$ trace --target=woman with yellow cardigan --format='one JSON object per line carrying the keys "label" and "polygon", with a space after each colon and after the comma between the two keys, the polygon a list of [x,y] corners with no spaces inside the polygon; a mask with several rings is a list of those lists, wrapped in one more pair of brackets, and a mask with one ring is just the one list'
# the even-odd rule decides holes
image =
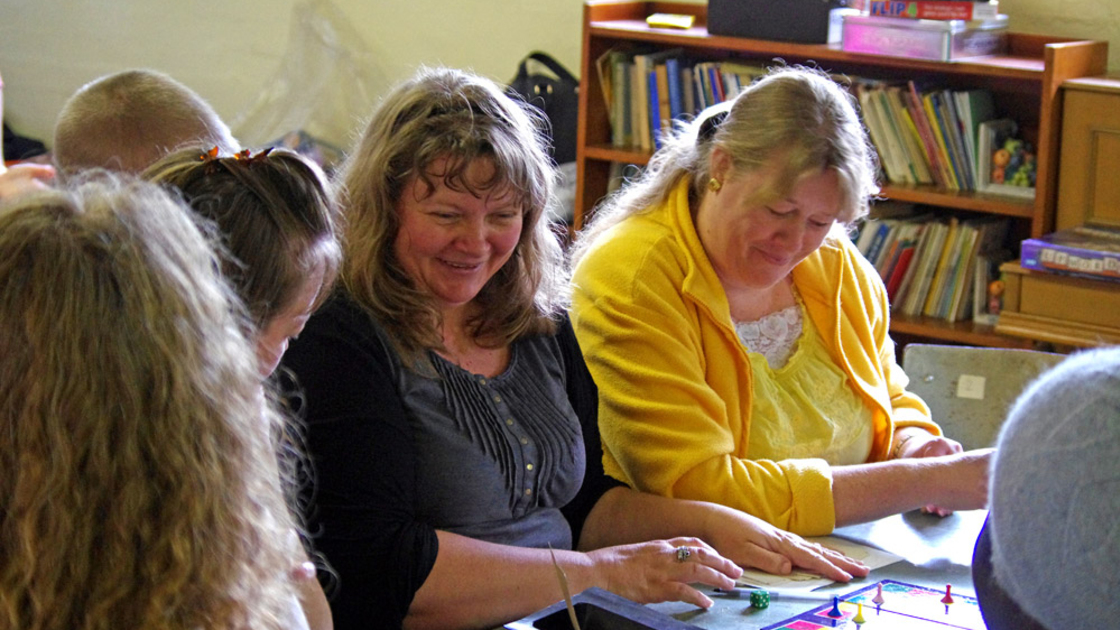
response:
{"label": "woman with yellow cardigan", "polygon": [[600,394],[599,413],[607,473],[645,492],[728,504],[801,535],[824,535],[836,527],[921,507],[939,514],[985,506],[990,450],[963,452],[959,443],[943,437],[924,402],[905,388],[909,381],[896,362],[889,328],[889,304],[880,277],[847,238],[846,227],[865,213],[875,188],[873,155],[849,94],[821,72],[787,67],[771,73],[728,103],[710,109],[667,139],[642,176],[601,207],[575,245],[573,324]]}

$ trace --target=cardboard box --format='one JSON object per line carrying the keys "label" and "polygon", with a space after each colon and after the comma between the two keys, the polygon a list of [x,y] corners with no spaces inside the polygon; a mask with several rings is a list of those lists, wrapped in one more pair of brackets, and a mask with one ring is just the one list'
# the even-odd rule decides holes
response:
{"label": "cardboard box", "polygon": [[995,54],[1006,52],[1008,23],[1007,15],[999,15],[996,19],[967,21],[957,20],[931,20],[900,18],[878,17],[862,15],[844,15],[842,33],[842,47],[844,51],[940,61],[953,61],[971,57]]}
{"label": "cardboard box", "polygon": [[854,9],[845,9],[846,0],[739,0],[709,0],[707,12],[708,32],[713,35],[724,35],[747,38],[817,44],[840,42],[843,15],[859,13]]}

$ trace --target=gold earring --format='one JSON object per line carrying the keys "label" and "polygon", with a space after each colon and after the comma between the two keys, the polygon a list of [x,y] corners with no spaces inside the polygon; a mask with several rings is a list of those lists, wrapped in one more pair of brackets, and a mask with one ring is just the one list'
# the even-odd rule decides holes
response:
{"label": "gold earring", "polygon": [[720,190],[721,186],[721,182],[714,177],[709,180],[707,187],[710,191],[716,192]]}

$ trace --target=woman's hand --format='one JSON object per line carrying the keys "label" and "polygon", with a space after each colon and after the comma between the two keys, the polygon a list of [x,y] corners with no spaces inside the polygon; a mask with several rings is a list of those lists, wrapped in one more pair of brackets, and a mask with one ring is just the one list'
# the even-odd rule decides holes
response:
{"label": "woman's hand", "polygon": [[[713,604],[712,600],[689,584],[700,583],[716,588],[731,589],[743,571],[734,562],[722,556],[706,543],[697,538],[679,537],[673,539],[609,547],[586,553],[600,574],[600,583],[608,590],[640,603],[653,603],[667,601],[683,601],[707,609]],[[682,548],[688,550],[687,554],[677,552]]]}
{"label": "woman's hand", "polygon": [[[945,497],[935,505],[926,507],[927,511],[943,516],[955,510],[981,509],[987,506],[990,464],[995,449],[988,448],[962,452],[944,458],[942,474],[944,481],[938,485]],[[937,506],[946,506],[947,510]]]}
{"label": "woman's hand", "polygon": [[818,574],[830,579],[843,582],[850,581],[853,576],[864,577],[870,572],[866,565],[839,552],[806,540],[800,536],[778,528],[762,520],[738,510],[712,504],[712,514],[708,521],[706,539],[717,549],[740,566],[754,568],[768,573],[782,575],[789,574],[794,567]]}
{"label": "woman's hand", "polygon": [[895,442],[895,457],[899,459],[908,458],[934,457],[955,454],[963,452],[963,448],[959,442],[942,436],[936,436],[921,428],[915,427],[909,427],[898,430]]}

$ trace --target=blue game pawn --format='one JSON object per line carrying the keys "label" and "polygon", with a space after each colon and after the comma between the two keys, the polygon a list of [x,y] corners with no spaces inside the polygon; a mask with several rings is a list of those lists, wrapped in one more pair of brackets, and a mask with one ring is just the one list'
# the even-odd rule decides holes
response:
{"label": "blue game pawn", "polygon": [[833,596],[833,605],[832,609],[826,614],[830,617],[837,618],[843,617],[842,613],[839,608],[839,600],[838,596]]}

